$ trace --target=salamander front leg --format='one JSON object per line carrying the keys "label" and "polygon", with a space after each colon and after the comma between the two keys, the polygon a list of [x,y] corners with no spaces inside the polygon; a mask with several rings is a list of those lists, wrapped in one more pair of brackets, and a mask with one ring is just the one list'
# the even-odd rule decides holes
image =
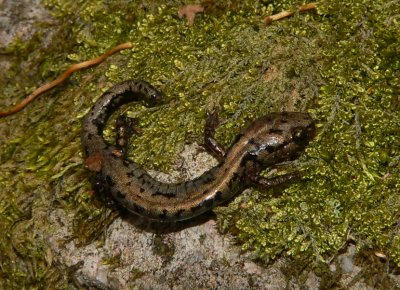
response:
{"label": "salamander front leg", "polygon": [[206,149],[216,158],[220,161],[222,161],[225,155],[225,149],[216,141],[214,137],[216,128],[219,124],[218,113],[215,111],[212,112],[206,111],[207,117],[205,125],[204,140]]}
{"label": "salamander front leg", "polygon": [[139,120],[135,118],[131,118],[125,115],[120,115],[116,120],[116,145],[117,149],[120,153],[120,157],[125,157],[126,155],[129,140],[132,136],[133,134],[140,135],[143,133],[137,125]]}

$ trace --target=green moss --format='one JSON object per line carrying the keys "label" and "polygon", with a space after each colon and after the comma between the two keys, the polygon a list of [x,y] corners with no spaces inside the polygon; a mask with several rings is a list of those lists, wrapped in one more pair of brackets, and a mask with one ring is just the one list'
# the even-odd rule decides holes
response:
{"label": "green moss", "polygon": [[[53,33],[51,42],[43,48],[43,35],[39,33],[27,44],[18,39],[6,50],[14,61],[5,78],[0,81],[3,88],[0,107],[9,107],[41,84],[53,79],[71,64],[97,56],[118,43],[132,41],[134,47],[111,58],[97,67],[75,74],[69,81],[41,97],[17,115],[0,120],[0,160],[1,165],[0,232],[6,233],[0,241],[0,288],[20,288],[25,285],[66,285],[68,278],[46,261],[46,250],[41,235],[27,236],[16,223],[23,219],[37,232],[52,233],[51,224],[42,212],[48,212],[56,206],[75,214],[74,229],[82,245],[97,239],[103,225],[111,222],[116,214],[108,214],[91,199],[88,173],[83,169],[80,140],[81,120],[100,94],[117,82],[131,78],[147,80],[165,93],[165,105],[151,109],[132,104],[123,109],[131,116],[140,118],[143,135],[133,140],[129,157],[148,168],[167,170],[185,142],[201,142],[206,108],[217,107],[223,121],[217,132],[217,138],[227,146],[246,122],[271,111],[290,110],[309,111],[316,120],[319,134],[308,148],[307,153],[293,166],[308,172],[304,180],[287,187],[283,192],[248,192],[239,196],[226,208],[218,209],[221,228],[230,230],[237,235],[245,249],[252,251],[261,259],[268,260],[283,254],[316,260],[319,265],[335,254],[349,236],[355,239],[358,245],[376,247],[389,254],[394,263],[400,264],[400,245],[397,226],[399,181],[399,80],[399,31],[393,2],[365,0],[346,1],[318,1],[318,13],[312,12],[274,23],[266,28],[261,24],[264,16],[300,5],[300,1],[230,1],[225,8],[220,1],[206,1],[207,12],[198,16],[192,28],[177,17],[177,8],[182,2],[146,1],[78,1],[44,0],[45,5],[51,8],[56,25],[41,24],[44,29]],[[111,138],[113,129],[111,123],[104,136]],[[18,239],[18,250],[11,246]],[[86,229],[88,234],[81,236],[82,229]]]}
{"label": "green moss", "polygon": [[164,237],[160,235],[155,235],[154,237],[152,249],[153,253],[161,257],[164,265],[170,263],[170,262],[173,258],[175,251],[175,246],[172,244],[165,241]]}
{"label": "green moss", "polygon": [[[321,92],[311,112],[316,118],[319,129],[319,135],[308,148],[304,168],[308,173],[303,182],[294,185],[284,191],[281,198],[261,198],[259,194],[238,198],[233,207],[223,210],[224,218],[223,228],[234,226],[246,249],[252,250],[259,256],[269,259],[284,252],[294,256],[308,255],[323,262],[338,249],[348,237],[356,238],[358,244],[385,249],[391,253],[391,259],[399,263],[396,223],[400,204],[398,200],[399,184],[399,107],[398,100],[399,84],[397,73],[400,63],[398,56],[399,32],[395,24],[394,3],[385,5],[378,1],[356,1],[351,3],[322,1],[318,3],[319,13],[328,16],[320,19],[319,33],[323,41],[322,51],[325,61],[320,71],[327,84],[320,86]],[[246,211],[240,210],[242,201],[246,203]],[[236,210],[234,221],[226,223]],[[339,17],[346,14],[352,17]]]}
{"label": "green moss", "polygon": [[135,281],[136,280],[140,278],[144,275],[146,274],[142,271],[134,267],[132,267],[131,274],[131,282],[134,283]]}

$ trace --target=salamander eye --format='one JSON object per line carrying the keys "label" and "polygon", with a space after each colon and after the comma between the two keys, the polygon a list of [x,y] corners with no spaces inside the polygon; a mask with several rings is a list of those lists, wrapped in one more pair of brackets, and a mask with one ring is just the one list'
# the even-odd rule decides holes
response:
{"label": "salamander eye", "polygon": [[303,128],[297,127],[292,130],[292,137],[294,141],[298,144],[303,144],[307,143],[308,139],[308,137],[305,129]]}
{"label": "salamander eye", "polygon": [[161,93],[157,92],[156,90],[154,93],[153,91],[150,95],[150,100],[151,98],[152,102],[157,103],[161,101],[162,101],[162,97]]}

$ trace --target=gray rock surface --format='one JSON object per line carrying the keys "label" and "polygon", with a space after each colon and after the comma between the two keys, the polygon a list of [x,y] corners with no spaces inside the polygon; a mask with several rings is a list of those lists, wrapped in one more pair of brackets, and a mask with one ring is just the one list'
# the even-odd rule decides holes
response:
{"label": "gray rock surface", "polygon": [[48,11],[40,4],[40,0],[0,0],[0,49],[7,47],[16,36],[24,40],[28,40],[38,28],[34,24],[38,21],[48,18]]}
{"label": "gray rock surface", "polygon": [[[6,49],[14,39],[18,38],[25,41],[30,39],[39,28],[35,25],[38,21],[50,20],[48,11],[40,4],[40,0],[0,0],[0,77],[4,77],[4,74],[11,65],[11,61]],[[50,38],[50,33],[48,35]]]}

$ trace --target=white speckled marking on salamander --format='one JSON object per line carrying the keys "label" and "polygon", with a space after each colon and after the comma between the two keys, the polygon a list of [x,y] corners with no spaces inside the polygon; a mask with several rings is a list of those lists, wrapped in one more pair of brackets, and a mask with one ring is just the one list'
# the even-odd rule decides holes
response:
{"label": "white speckled marking on salamander", "polygon": [[[205,133],[206,145],[220,161],[218,165],[192,180],[180,183],[169,184],[158,181],[153,178],[137,164],[125,158],[123,152],[127,145],[127,139],[114,146],[106,143],[102,135],[105,124],[110,115],[122,105],[132,101],[144,100],[153,105],[159,103],[162,99],[161,93],[145,81],[129,80],[116,85],[102,95],[87,115],[83,124],[82,142],[86,156],[85,164],[88,169],[95,172],[102,190],[111,193],[115,200],[131,212],[153,219],[163,221],[173,221],[189,219],[199,215],[211,209],[215,206],[230,199],[237,193],[248,187],[256,184],[267,187],[283,183],[300,176],[299,172],[267,179],[258,176],[260,171],[279,162],[293,158],[304,149],[314,134],[314,123],[308,114],[295,112],[271,113],[256,120],[240,133],[235,142],[226,153],[213,137],[217,121],[216,113],[208,116]],[[121,132],[128,130],[122,127]]]}

